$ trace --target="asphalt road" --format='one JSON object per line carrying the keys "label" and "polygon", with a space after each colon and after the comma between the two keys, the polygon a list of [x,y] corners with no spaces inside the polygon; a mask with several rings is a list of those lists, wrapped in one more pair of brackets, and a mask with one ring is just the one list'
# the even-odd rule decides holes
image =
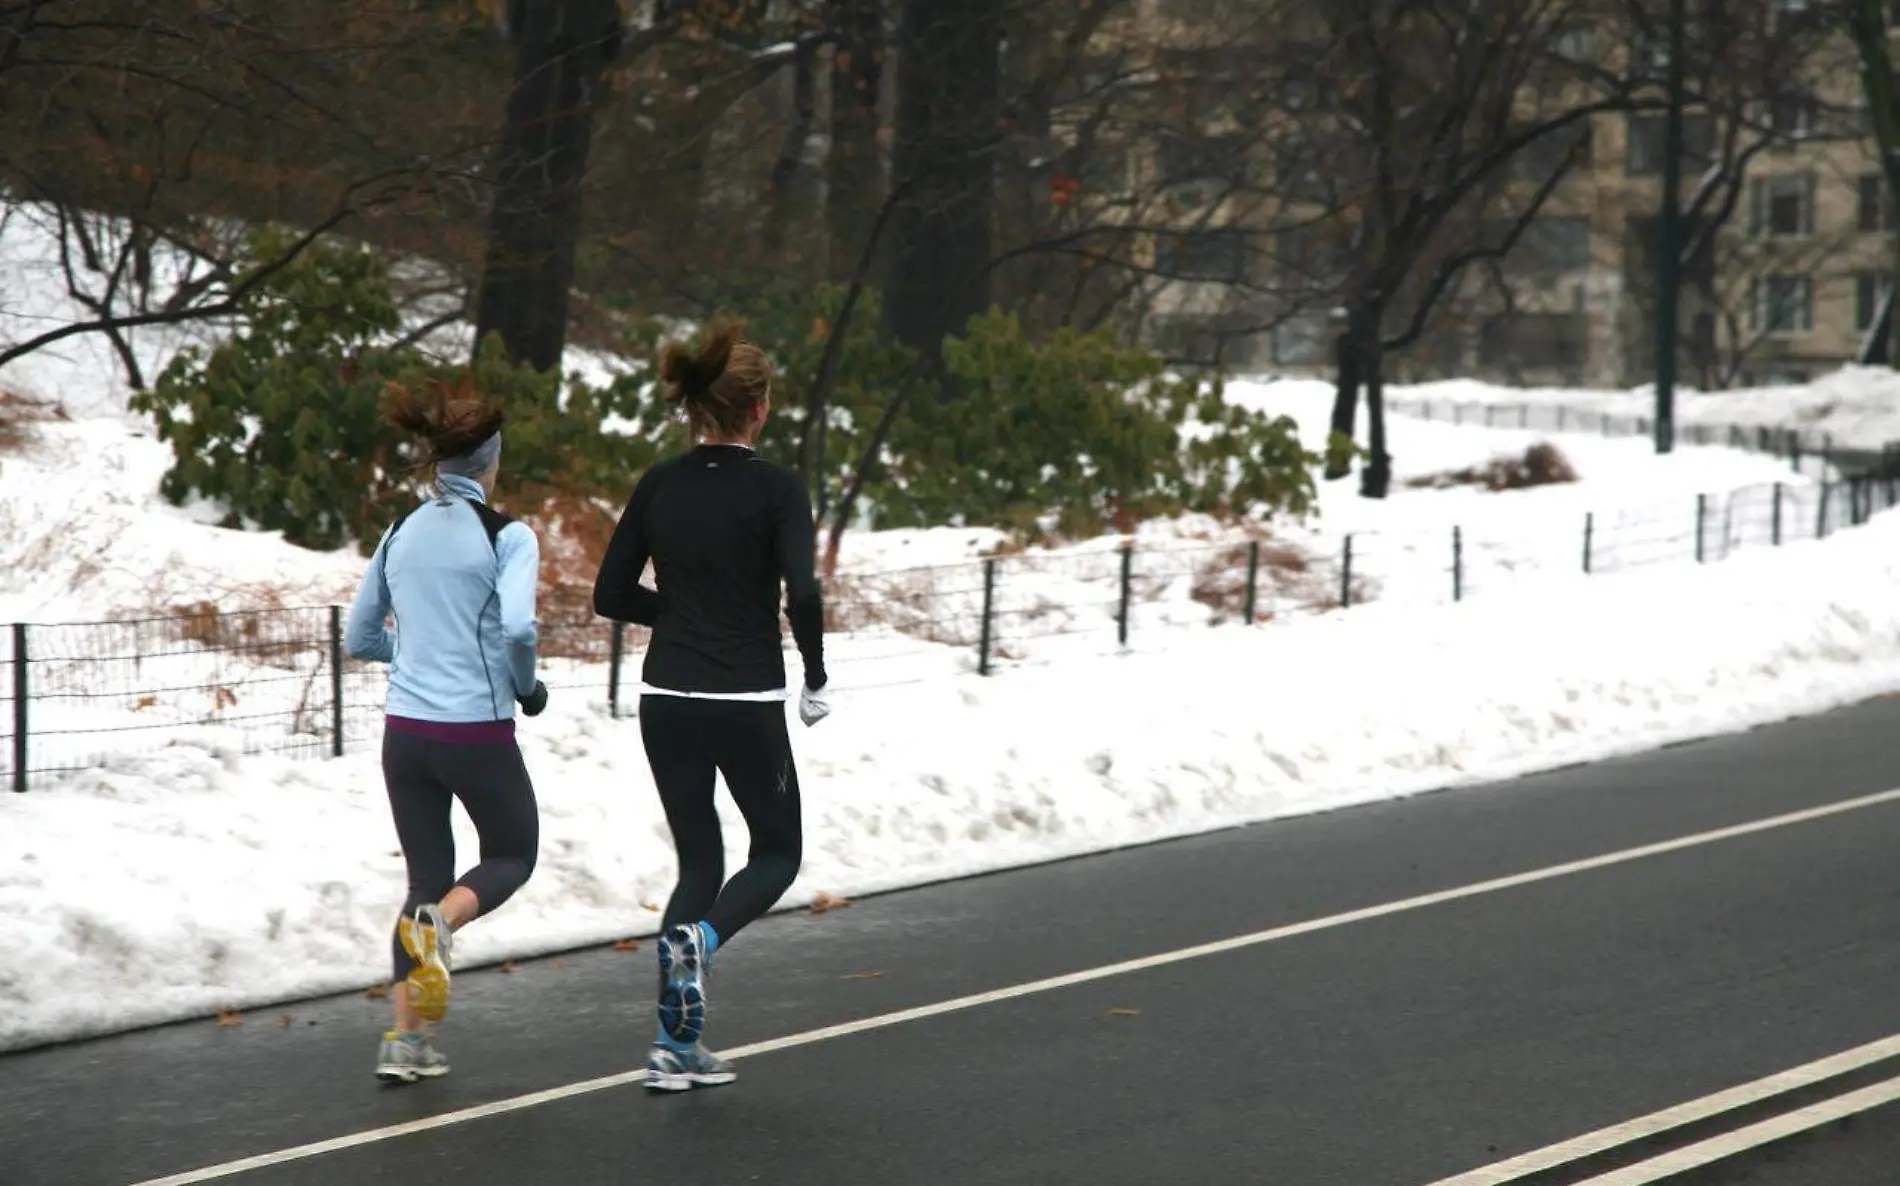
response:
{"label": "asphalt road", "polygon": [[[818,1040],[743,1058],[737,1086],[664,1099],[621,1085],[252,1170],[223,1180],[246,1186],[429,1180],[483,1186],[622,1184],[668,1174],[696,1181],[803,1184],[1270,1182],[1287,1186],[1420,1186],[1900,1032],[1900,803],[1886,803],[1635,859]],[[1265,825],[862,901],[842,911],[768,918],[723,953],[712,985],[714,1045],[729,1048],[1367,908],[1900,788],[1900,701],[1881,700],[1820,718],[1532,778]],[[624,1072],[639,1065],[650,1030],[651,951],[582,953],[458,977],[455,1013],[441,1040],[456,1068],[446,1080],[404,1089],[379,1088],[369,1073],[385,1007],[357,996],[252,1014],[239,1029],[196,1023],[0,1058],[0,1186],[120,1186]],[[1673,1186],[1889,1186],[1900,1158],[1900,1108],[1886,1107],[1670,1180]],[[1602,1166],[1584,1163],[1525,1183],[1579,1182]],[[1892,1062],[1855,1082],[1900,1075]]]}

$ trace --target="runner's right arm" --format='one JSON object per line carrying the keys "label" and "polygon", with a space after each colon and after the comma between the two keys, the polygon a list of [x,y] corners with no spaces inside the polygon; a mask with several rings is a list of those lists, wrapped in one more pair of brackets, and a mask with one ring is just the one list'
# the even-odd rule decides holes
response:
{"label": "runner's right arm", "polygon": [[386,575],[386,552],[392,532],[386,532],[370,561],[350,611],[345,640],[347,653],[355,660],[393,662],[396,636],[386,627],[391,604]]}
{"label": "runner's right arm", "polygon": [[653,470],[649,470],[637,484],[611,538],[598,571],[594,594],[594,610],[600,617],[651,627],[657,623],[660,602],[659,594],[640,583],[650,556],[642,521]]}

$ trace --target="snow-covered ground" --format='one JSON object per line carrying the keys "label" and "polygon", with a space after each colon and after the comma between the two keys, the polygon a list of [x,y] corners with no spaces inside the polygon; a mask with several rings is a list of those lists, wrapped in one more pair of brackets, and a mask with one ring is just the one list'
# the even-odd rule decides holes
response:
{"label": "snow-covered ground", "polygon": [[[1900,684],[1900,611],[1886,607],[1900,528],[1890,517],[1820,543],[1801,542],[1846,520],[1811,479],[1769,456],[1692,446],[1660,459],[1641,441],[1393,418],[1396,487],[1387,501],[1360,500],[1353,482],[1324,484],[1313,521],[1241,526],[1192,517],[1144,525],[1136,534],[1000,555],[993,592],[993,679],[974,675],[986,555],[1003,541],[989,530],[896,531],[847,535],[829,643],[840,711],[797,740],[808,793],[808,866],[788,906],[821,891],[845,895],[1539,768],[1807,712]],[[308,553],[270,535],[217,528],[215,507],[172,508],[156,492],[170,452],[127,407],[116,357],[98,338],[77,337],[4,368],[0,389],[40,406],[23,446],[0,454],[0,620],[54,624],[33,627],[33,764],[80,768],[0,803],[0,1049],[374,982],[403,880],[375,763],[380,671],[347,675],[346,756],[335,760],[252,752],[291,743],[328,750],[327,605],[348,599],[362,566],[354,552]],[[526,892],[459,947],[471,961],[519,956],[649,931],[673,866],[633,721],[608,715],[603,664],[552,661],[553,708],[522,730],[544,810],[542,865]],[[30,221],[0,227],[0,342],[16,341],[78,313]],[[1578,482],[1502,494],[1411,483],[1552,441],[1581,475]],[[1235,382],[1232,399],[1294,415],[1311,445],[1322,445],[1331,393],[1322,383]],[[1260,628],[1238,626],[1250,539],[1261,541]],[[1129,649],[1116,645],[1122,544],[1133,543]],[[186,337],[138,332],[132,343],[148,376]],[[1821,408],[1844,397],[1793,393],[1777,422]],[[1525,393],[1465,385],[1470,399],[1510,403]],[[1354,609],[1330,613],[1350,562]],[[130,617],[155,619],[96,628],[56,624]],[[1568,392],[1529,398],[1616,400],[1620,395]]]}
{"label": "snow-covered ground", "polygon": [[[1081,659],[995,679],[953,674],[871,694],[840,693],[834,717],[795,736],[807,806],[807,865],[785,905],[796,908],[818,891],[844,896],[1575,762],[1811,712],[1900,687],[1900,516],[1882,515],[1864,529],[1705,567],[1673,566],[1423,609],[1381,605],[1290,623],[1178,633],[1164,653]],[[368,985],[385,975],[386,928],[404,893],[402,872],[371,746],[333,762],[245,756],[196,731],[153,754],[115,761],[0,805],[0,1048]],[[671,851],[632,720],[611,720],[588,696],[557,696],[547,714],[521,728],[544,819],[540,867],[520,897],[458,941],[461,960],[481,963],[651,932],[672,872]],[[743,854],[743,826],[727,813],[732,860]],[[461,851],[473,851],[473,835],[457,812]]]}
{"label": "snow-covered ground", "polygon": [[[1817,448],[1826,442],[1840,448],[1877,451],[1890,442],[1900,442],[1900,374],[1883,367],[1846,366],[1806,384],[1752,387],[1711,393],[1679,387],[1675,406],[1679,433],[1698,426],[1784,429],[1800,432],[1804,447]],[[1548,413],[1558,407],[1630,421],[1654,415],[1653,387],[1622,391],[1590,391],[1556,388],[1509,388],[1468,380],[1451,380],[1391,388],[1396,401],[1431,401],[1442,416],[1452,404],[1509,408],[1527,405],[1539,413],[1538,422],[1551,422]]]}

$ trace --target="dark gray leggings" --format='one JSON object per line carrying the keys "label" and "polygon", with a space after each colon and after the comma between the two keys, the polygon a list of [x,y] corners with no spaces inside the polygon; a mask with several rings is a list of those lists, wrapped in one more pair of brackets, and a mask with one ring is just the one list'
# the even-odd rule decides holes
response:
{"label": "dark gray leggings", "polygon": [[[713,926],[723,944],[770,909],[794,882],[803,858],[800,791],[789,740],[784,703],[696,699],[650,694],[641,697],[639,713],[643,742],[676,848],[679,878],[663,915],[663,927],[704,920]],[[745,821],[751,841],[747,864],[725,883],[724,844],[714,798],[716,773],[724,775],[727,788]]]}
{"label": "dark gray leggings", "polygon": [[[526,883],[534,868],[538,846],[538,812],[533,788],[517,744],[457,744],[386,728],[383,743],[383,770],[395,826],[408,869],[408,892],[402,916],[407,917],[420,905],[439,902],[454,886],[466,887],[477,897],[481,915],[496,909]],[[455,849],[451,821],[452,799],[461,801],[480,837],[480,861],[458,881],[455,877]],[[415,965],[392,930],[394,981],[403,981]]]}

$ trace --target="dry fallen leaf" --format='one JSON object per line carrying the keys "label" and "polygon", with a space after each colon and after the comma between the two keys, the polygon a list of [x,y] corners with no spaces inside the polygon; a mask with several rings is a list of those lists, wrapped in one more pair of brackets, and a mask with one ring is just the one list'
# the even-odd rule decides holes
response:
{"label": "dry fallen leaf", "polygon": [[660,907],[653,903],[645,901],[642,905],[642,909],[648,912],[655,913],[660,913]]}
{"label": "dry fallen leaf", "polygon": [[640,949],[640,944],[637,940],[631,939],[624,939],[613,944],[613,950],[617,952],[633,952]]}
{"label": "dry fallen leaf", "polygon": [[504,974],[511,974],[516,971],[516,963],[512,960],[507,960],[500,965],[499,971]]}
{"label": "dry fallen leaf", "polygon": [[1140,1016],[1140,1010],[1131,1008],[1111,1008],[1106,1011],[1109,1016],[1127,1017]]}
{"label": "dry fallen leaf", "polygon": [[842,979],[847,980],[864,980],[880,978],[886,974],[882,971],[869,971],[845,975]]}
{"label": "dry fallen leaf", "polygon": [[365,994],[367,998],[375,1000],[387,999],[392,987],[386,983],[372,985],[367,989]]}
{"label": "dry fallen leaf", "polygon": [[227,1010],[217,1013],[217,1022],[220,1027],[228,1028],[243,1026],[243,1018],[239,1012]]}
{"label": "dry fallen leaf", "polygon": [[275,1023],[279,1028],[290,1028],[293,1024],[294,1020],[291,1014],[286,1013],[280,1016]]}
{"label": "dry fallen leaf", "polygon": [[809,909],[812,914],[821,914],[834,910],[848,907],[852,904],[849,900],[820,890],[814,897]]}

